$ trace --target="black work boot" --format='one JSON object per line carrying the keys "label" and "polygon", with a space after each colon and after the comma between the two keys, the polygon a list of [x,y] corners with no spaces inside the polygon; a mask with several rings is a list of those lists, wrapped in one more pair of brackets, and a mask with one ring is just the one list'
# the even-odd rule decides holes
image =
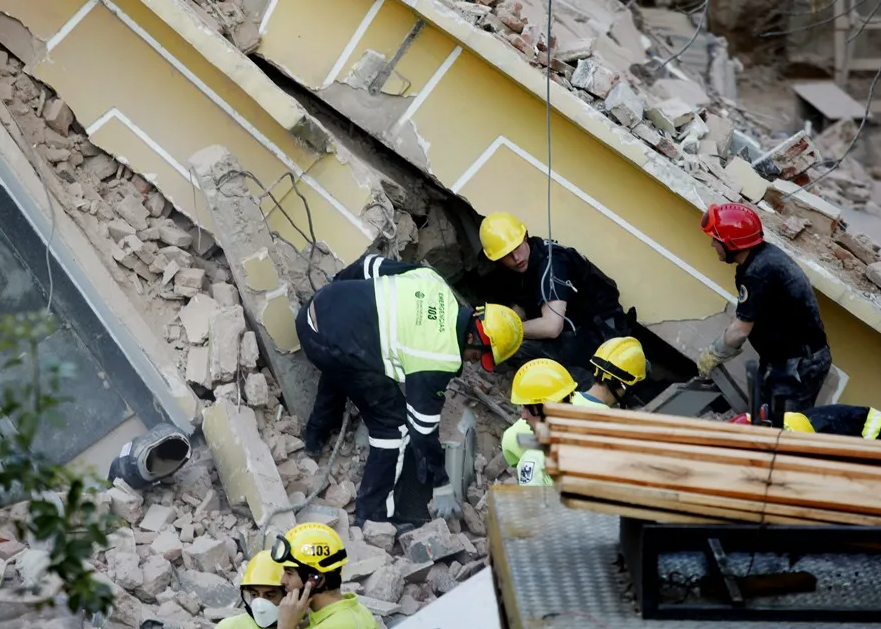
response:
{"label": "black work boot", "polygon": [[120,455],[111,463],[108,479],[112,483],[116,478],[120,478],[133,488],[138,489],[149,487],[162,479],[172,475],[188,461],[191,455],[191,446],[187,435],[171,423],[160,423],[147,432],[125,445]]}

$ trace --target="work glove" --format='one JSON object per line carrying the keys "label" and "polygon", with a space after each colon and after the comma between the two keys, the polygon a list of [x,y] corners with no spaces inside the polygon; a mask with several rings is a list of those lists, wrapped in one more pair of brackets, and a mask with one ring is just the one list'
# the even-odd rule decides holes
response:
{"label": "work glove", "polygon": [[455,497],[451,484],[433,488],[433,510],[436,517],[446,519],[453,517],[458,519],[462,517],[462,512],[461,507]]}
{"label": "work glove", "polygon": [[713,369],[741,353],[743,349],[730,347],[724,343],[724,332],[701,354],[697,362],[697,366],[699,374],[702,378],[708,378]]}

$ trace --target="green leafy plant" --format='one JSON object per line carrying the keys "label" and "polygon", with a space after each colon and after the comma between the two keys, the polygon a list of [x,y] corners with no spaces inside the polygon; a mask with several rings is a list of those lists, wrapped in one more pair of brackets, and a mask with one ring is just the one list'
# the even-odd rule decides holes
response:
{"label": "green leafy plant", "polygon": [[[0,427],[0,507],[21,500],[29,500],[26,518],[15,521],[18,536],[42,542],[49,554],[47,573],[59,576],[70,611],[108,614],[115,599],[109,585],[94,578],[94,573],[87,563],[95,549],[108,543],[108,535],[119,525],[116,517],[99,508],[98,492],[107,482],[87,474],[80,474],[54,462],[34,448],[40,427],[50,422],[64,430],[58,416],[64,399],[58,395],[62,379],[69,376],[69,366],[62,364],[41,364],[39,345],[56,331],[56,324],[52,316],[42,311],[38,313],[0,316],[0,421],[7,420]],[[52,598],[40,603],[52,605]]]}

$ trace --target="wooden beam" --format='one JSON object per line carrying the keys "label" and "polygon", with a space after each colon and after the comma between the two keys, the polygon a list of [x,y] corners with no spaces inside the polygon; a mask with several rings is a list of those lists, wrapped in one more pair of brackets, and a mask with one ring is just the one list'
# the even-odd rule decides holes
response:
{"label": "wooden beam", "polygon": [[881,483],[815,472],[776,470],[771,475],[765,470],[747,466],[695,460],[685,460],[672,456],[634,452],[623,453],[604,449],[565,444],[555,444],[550,447],[550,456],[556,460],[557,473],[597,480],[632,483],[639,486],[688,491],[740,499],[766,501],[774,503],[875,515],[881,515]]}
{"label": "wooden beam", "polygon": [[840,441],[789,439],[790,431],[763,431],[759,426],[747,433],[736,433],[714,430],[712,422],[706,420],[703,429],[635,424],[621,424],[603,421],[548,417],[536,432],[540,439],[548,439],[550,432],[561,432],[615,437],[662,442],[712,446],[740,449],[818,456],[828,459],[864,459],[881,461],[881,451],[873,441],[856,438],[848,438],[847,444]]}
{"label": "wooden beam", "polygon": [[873,517],[828,510],[806,508],[762,502],[755,500],[741,500],[697,493],[636,486],[624,483],[592,480],[570,476],[562,476],[557,481],[559,492],[622,503],[628,503],[642,506],[746,522],[777,524],[842,524],[872,526],[881,526],[881,517]]}

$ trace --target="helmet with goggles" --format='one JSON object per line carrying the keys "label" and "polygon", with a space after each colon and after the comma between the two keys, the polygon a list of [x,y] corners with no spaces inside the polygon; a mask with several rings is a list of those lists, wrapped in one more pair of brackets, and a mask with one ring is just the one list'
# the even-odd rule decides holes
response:
{"label": "helmet with goggles", "polygon": [[319,523],[304,523],[290,530],[283,536],[278,536],[271,550],[273,560],[284,567],[307,568],[323,574],[338,571],[348,562],[347,554],[340,536],[329,526]]}

